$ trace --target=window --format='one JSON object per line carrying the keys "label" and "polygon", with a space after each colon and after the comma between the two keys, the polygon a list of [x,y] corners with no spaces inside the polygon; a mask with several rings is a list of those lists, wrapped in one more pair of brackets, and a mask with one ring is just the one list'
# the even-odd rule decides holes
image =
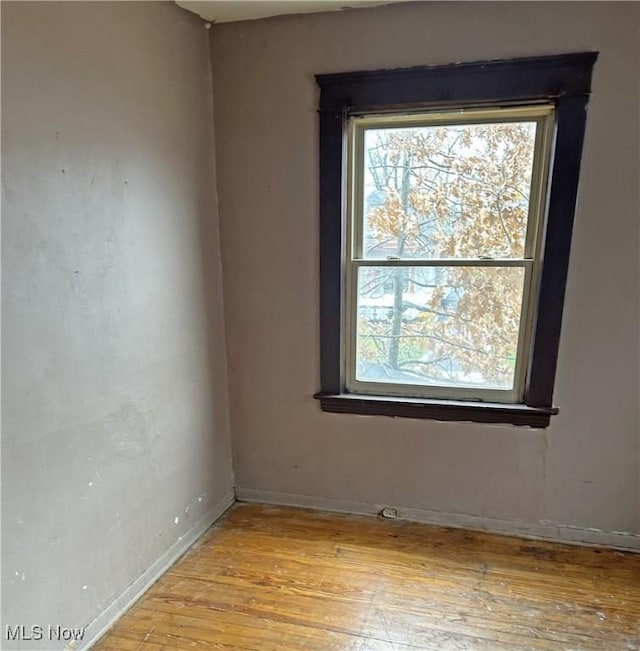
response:
{"label": "window", "polygon": [[552,396],[586,109],[596,52],[536,58],[320,76],[321,258],[321,390],[317,395],[324,410],[331,411],[546,426],[555,412]]}
{"label": "window", "polygon": [[443,111],[387,116],[351,116],[347,122],[347,242],[345,260],[345,387],[350,393],[517,402],[524,398],[524,378],[539,263],[539,234],[554,108],[545,104],[524,107]]}

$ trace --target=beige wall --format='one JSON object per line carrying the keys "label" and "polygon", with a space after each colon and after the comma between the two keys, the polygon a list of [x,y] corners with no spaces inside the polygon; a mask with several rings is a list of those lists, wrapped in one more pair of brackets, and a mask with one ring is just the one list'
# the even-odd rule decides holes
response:
{"label": "beige wall", "polygon": [[[639,4],[606,3],[423,3],[337,14],[292,17],[213,27],[211,36],[226,317],[237,484],[241,496],[360,509],[386,504],[447,521],[537,524],[562,537],[572,531],[547,524],[640,533],[638,131]],[[168,3],[2,3],[2,252],[3,274],[2,624],[82,626],[106,613],[143,573],[157,569],[219,512],[232,490],[222,294],[216,204],[208,43],[200,21]],[[317,131],[315,73],[551,53],[599,48],[587,136],[556,393],[561,412],[548,430],[325,414],[311,397],[318,387]],[[631,537],[613,534],[607,541],[635,545]]]}
{"label": "beige wall", "polygon": [[[153,562],[166,560],[188,541],[198,523],[205,527],[232,490],[220,271],[214,186],[212,110],[207,36],[200,20],[169,3],[125,2],[2,3],[3,399],[2,508],[3,640],[6,624],[83,626],[107,609]],[[32,648],[62,648],[45,640]]]}
{"label": "beige wall", "polygon": [[[354,12],[292,17],[214,26],[211,33],[218,174],[235,467],[239,494],[250,498],[358,508],[379,504],[421,508],[429,518],[453,519],[454,514],[479,517],[478,522],[518,522],[551,535],[581,538],[570,529],[555,529],[552,524],[640,533],[639,492],[639,381],[638,82],[640,5],[617,3],[415,3]],[[311,397],[318,388],[318,226],[317,95],[313,74],[555,53],[588,49],[600,50],[589,117],[555,397],[561,411],[547,431],[500,426],[326,414]],[[638,539],[611,536],[609,542],[637,546]]]}

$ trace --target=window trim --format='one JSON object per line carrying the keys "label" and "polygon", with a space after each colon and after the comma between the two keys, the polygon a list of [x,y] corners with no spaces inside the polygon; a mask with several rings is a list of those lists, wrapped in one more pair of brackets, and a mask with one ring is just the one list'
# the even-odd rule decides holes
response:
{"label": "window trim", "polygon": [[[316,75],[320,91],[320,343],[321,389],[316,395],[325,411],[487,422],[501,422],[545,428],[558,409],[553,406],[553,393],[572,230],[578,186],[580,164],[593,66],[598,56],[596,51],[548,56],[399,69]],[[524,400],[520,403],[495,403],[346,394],[343,374],[344,344],[344,256],[347,238],[344,204],[345,126],[350,116],[391,111],[432,110],[464,106],[481,108],[508,105],[525,105],[538,102],[553,103],[556,121],[537,302]]]}

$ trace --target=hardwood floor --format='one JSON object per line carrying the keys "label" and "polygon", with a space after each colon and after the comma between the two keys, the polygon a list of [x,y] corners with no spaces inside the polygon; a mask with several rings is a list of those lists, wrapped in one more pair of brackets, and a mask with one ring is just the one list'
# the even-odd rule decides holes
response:
{"label": "hardwood floor", "polygon": [[517,538],[396,521],[254,505],[237,505],[115,625],[94,648],[98,651],[239,650],[266,651],[460,651],[560,650],[565,651],[640,651],[640,555],[526,540]]}

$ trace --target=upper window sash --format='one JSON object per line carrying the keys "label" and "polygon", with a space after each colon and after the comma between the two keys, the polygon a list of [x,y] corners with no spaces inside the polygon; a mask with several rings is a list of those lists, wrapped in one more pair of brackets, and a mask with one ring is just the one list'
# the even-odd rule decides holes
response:
{"label": "upper window sash", "polygon": [[554,127],[554,105],[546,103],[534,105],[490,108],[463,108],[451,111],[438,111],[415,113],[357,115],[350,117],[346,126],[347,137],[346,176],[346,205],[349,218],[347,250],[351,260],[373,260],[381,262],[391,258],[368,254],[364,247],[365,217],[365,187],[367,174],[365,156],[365,134],[382,129],[401,129],[406,128],[493,125],[515,123],[535,125],[534,150],[528,194],[527,216],[525,239],[521,255],[503,255],[489,251],[477,256],[470,255],[434,256],[424,252],[414,255],[393,255],[392,258],[414,262],[432,260],[445,264],[448,259],[492,260],[534,260],[539,254],[541,216],[543,212],[551,143]]}

